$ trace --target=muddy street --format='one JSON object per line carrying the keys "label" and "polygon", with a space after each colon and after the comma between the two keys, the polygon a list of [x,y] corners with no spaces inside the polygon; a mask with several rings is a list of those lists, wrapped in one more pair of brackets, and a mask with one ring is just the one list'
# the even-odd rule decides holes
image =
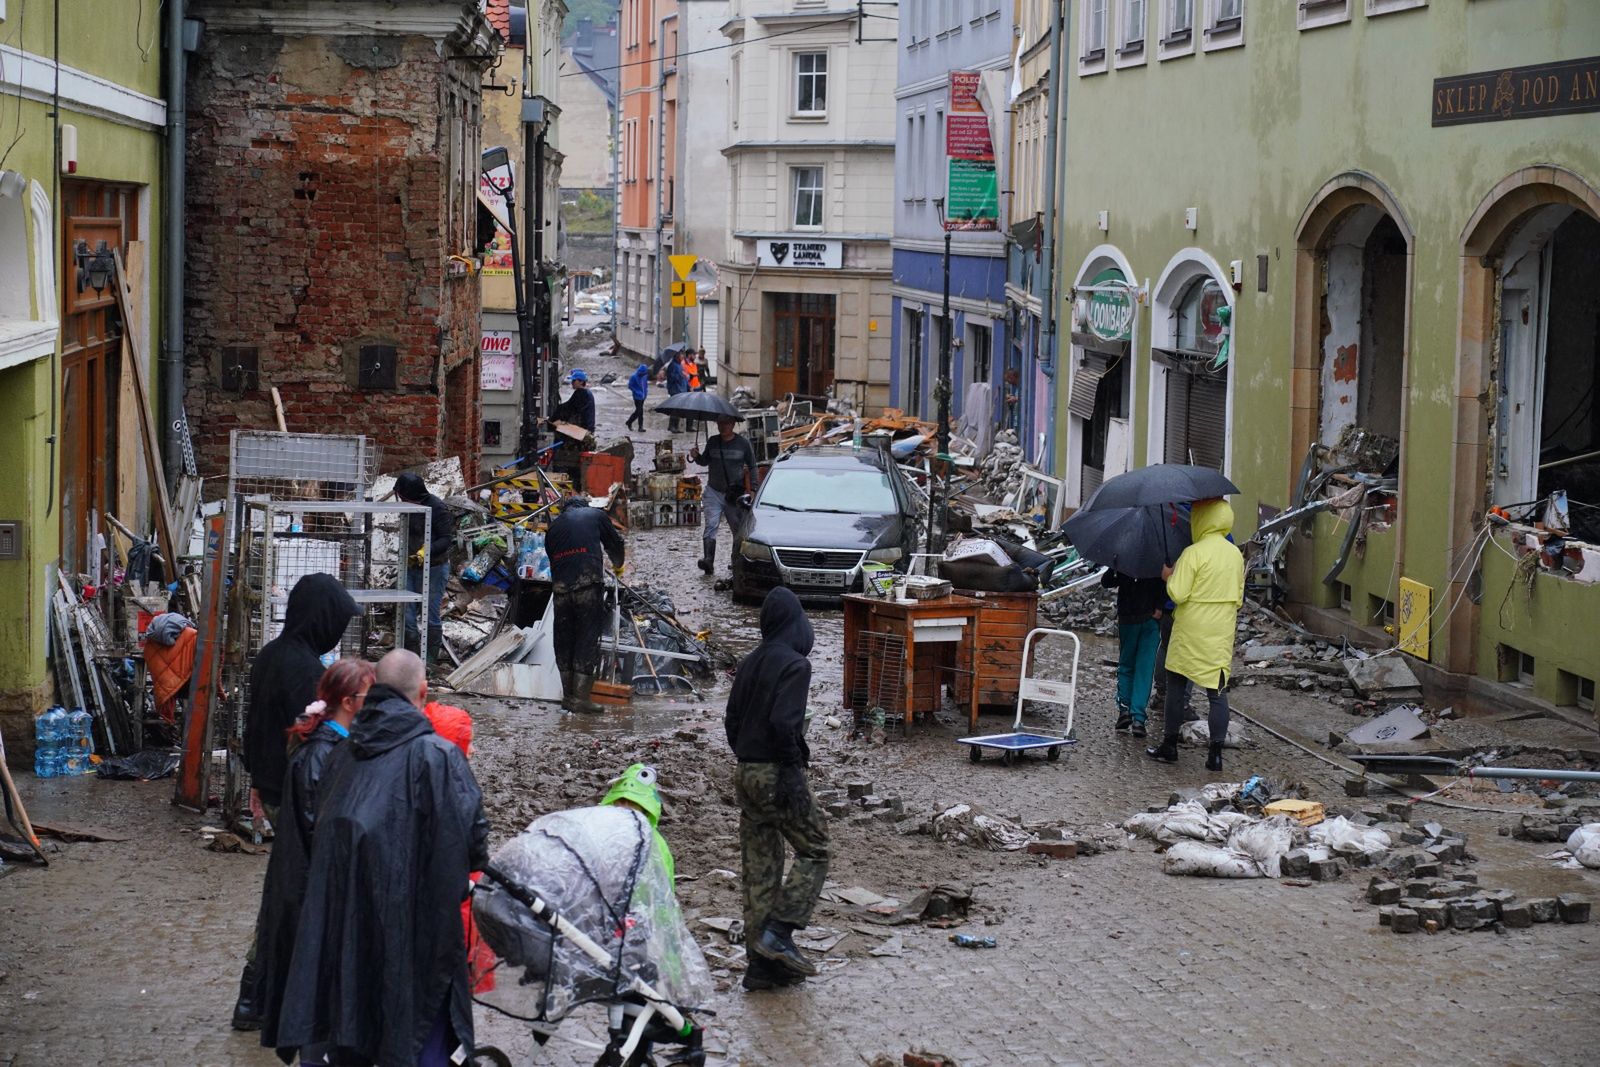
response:
{"label": "muddy street", "polygon": [[[634,760],[656,765],[666,805],[660,828],[676,853],[679,897],[718,982],[708,1018],[712,1064],[847,1066],[922,1048],[966,1067],[1012,1064],[1298,1062],[1468,1064],[1593,1062],[1600,987],[1600,925],[1543,924],[1491,933],[1391,934],[1365,899],[1369,873],[1356,869],[1337,881],[1171,877],[1150,843],[1122,832],[1122,821],[1209,781],[1201,748],[1187,747],[1174,767],[1150,762],[1141,741],[1113,731],[1114,643],[1086,632],[1073,747],[1060,761],[968,762],[964,720],[952,706],[878,744],[855,737],[841,708],[842,624],[838,610],[817,609],[810,736],[814,788],[833,806],[831,889],[808,930],[823,973],[791,990],[741,993],[744,948],[726,930],[740,912],[737,812],[721,718],[729,680],[721,676],[690,697],[636,697],[631,706],[577,719],[549,703],[455,698],[475,716],[474,770],[484,790],[496,845],[548,811],[596,802],[608,781]],[[35,822],[94,830],[107,840],[52,844],[50,868],[0,868],[0,1066],[75,1063],[260,1064],[277,1061],[227,1024],[267,857],[208,850],[201,829],[217,823],[170,806],[171,784],[21,776],[19,781]],[[1516,812],[1490,790],[1461,807],[1418,805],[1414,823],[1435,819],[1466,838],[1479,882],[1531,895],[1600,897],[1598,872],[1559,869],[1540,856],[1554,847],[1501,836]],[[735,604],[696,568],[699,531],[679,528],[636,532],[628,538],[628,579],[670,592],[680,617],[739,654],[757,642],[756,607]],[[1346,797],[1343,771],[1246,722],[1250,747],[1227,750],[1226,781],[1261,775],[1345,812],[1386,801]],[[600,1011],[582,1008],[543,1049],[517,1021],[480,1006],[477,1037],[527,1064],[588,1065]],[[1048,827],[1080,845],[1076,859],[1001,850],[929,832],[939,814],[961,803],[1020,828]],[[1236,707],[1312,738],[1339,712],[1321,698],[1261,686],[1236,690]],[[910,899],[941,885],[971,895],[965,922],[883,924],[850,899]],[[632,366],[579,345],[565,363],[617,381],[595,386],[602,442],[618,435],[631,407],[624,382]],[[1065,710],[1038,705],[1026,721],[1044,731],[1065,730]],[[665,418],[652,414],[637,444],[637,467],[665,432]],[[995,949],[958,948],[953,932],[995,938]],[[1069,664],[1052,651],[1041,673],[1061,678]],[[719,543],[718,576],[726,574],[727,535]]]}

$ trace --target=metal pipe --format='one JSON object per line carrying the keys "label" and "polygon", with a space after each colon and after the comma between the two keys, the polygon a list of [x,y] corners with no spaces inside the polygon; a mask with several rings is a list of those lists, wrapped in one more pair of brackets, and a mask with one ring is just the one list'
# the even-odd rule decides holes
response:
{"label": "metal pipe", "polygon": [[1041,297],[1041,334],[1039,343],[1044,352],[1043,367],[1050,385],[1045,454],[1038,458],[1040,468],[1047,473],[1054,473],[1057,345],[1055,278],[1057,202],[1059,198],[1061,164],[1066,141],[1058,136],[1062,125],[1069,82],[1062,69],[1063,43],[1071,28],[1071,5],[1064,0],[1053,0],[1054,14],[1051,27],[1049,100],[1046,136],[1045,207],[1043,245],[1043,291]]}
{"label": "metal pipe", "polygon": [[664,243],[665,235],[664,217],[667,207],[665,200],[666,177],[665,172],[666,151],[665,106],[666,81],[668,75],[665,30],[667,23],[676,21],[677,16],[675,12],[659,19],[656,43],[657,64],[655,144],[651,147],[655,157],[654,178],[656,189],[655,232],[654,350],[659,353],[670,338],[670,331],[664,331],[665,319],[671,313],[671,307],[665,296],[671,274]]}
{"label": "metal pipe", "polygon": [[1467,767],[1464,773],[1467,778],[1492,778],[1548,780],[1574,782],[1600,782],[1600,771],[1585,771],[1504,767]]}
{"label": "metal pipe", "polygon": [[167,114],[165,173],[166,210],[164,214],[162,238],[163,244],[161,357],[158,365],[161,420],[165,427],[164,446],[168,483],[175,487],[183,466],[181,433],[184,384],[184,294],[185,282],[186,56],[184,36],[185,4],[182,0],[168,0],[165,38]]}

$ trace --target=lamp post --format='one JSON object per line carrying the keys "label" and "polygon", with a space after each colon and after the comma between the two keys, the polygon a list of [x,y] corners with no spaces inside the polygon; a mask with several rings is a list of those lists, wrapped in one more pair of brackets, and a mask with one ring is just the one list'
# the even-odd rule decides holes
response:
{"label": "lamp post", "polygon": [[494,147],[482,151],[481,170],[485,178],[501,195],[505,202],[511,249],[513,286],[515,293],[515,314],[518,325],[520,356],[519,363],[522,396],[518,443],[518,455],[526,461],[531,461],[538,448],[537,384],[538,377],[534,370],[535,354],[523,284],[523,268],[515,206],[515,177],[508,150],[504,147]]}
{"label": "lamp post", "polygon": [[[939,358],[939,375],[934,390],[937,403],[937,452],[935,460],[943,463],[940,526],[941,550],[946,535],[947,517],[944,512],[948,505],[949,475],[951,462],[949,454],[949,424],[951,389],[951,346],[953,331],[950,303],[950,271],[952,236],[946,216],[944,198],[936,198],[934,202],[940,224],[944,232],[943,255],[943,286],[942,323]],[[930,481],[929,514],[926,552],[932,553],[934,523],[933,488]]]}

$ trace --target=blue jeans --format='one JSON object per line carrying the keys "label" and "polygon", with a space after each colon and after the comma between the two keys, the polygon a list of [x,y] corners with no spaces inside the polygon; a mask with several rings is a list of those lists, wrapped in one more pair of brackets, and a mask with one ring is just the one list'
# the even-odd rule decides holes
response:
{"label": "blue jeans", "polygon": [[[428,569],[428,602],[427,623],[430,629],[441,626],[441,602],[447,579],[448,565],[446,561],[435,564]],[[420,637],[417,621],[417,605],[409,604],[405,606],[404,631],[408,641],[415,640]],[[420,592],[422,583],[422,568],[415,565],[407,565],[406,588],[413,593]]]}
{"label": "blue jeans", "polygon": [[1137,721],[1144,722],[1149,704],[1158,648],[1160,644],[1160,629],[1157,620],[1147,619],[1137,623],[1119,624],[1119,659],[1117,673],[1117,704],[1120,711],[1126,712]]}

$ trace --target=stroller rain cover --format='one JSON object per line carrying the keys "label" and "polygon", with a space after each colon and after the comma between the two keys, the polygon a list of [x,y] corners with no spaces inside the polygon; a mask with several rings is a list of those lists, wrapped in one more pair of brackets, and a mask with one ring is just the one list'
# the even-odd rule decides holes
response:
{"label": "stroller rain cover", "polygon": [[509,978],[512,967],[523,970],[519,983],[504,982],[485,1000],[520,1016],[530,993],[537,999],[532,1018],[556,1023],[582,1003],[614,1001],[626,995],[633,975],[645,980],[670,1002],[683,1009],[699,1008],[712,992],[711,976],[703,955],[683,919],[668,872],[654,844],[654,829],[642,813],[619,806],[594,806],[548,814],[537,819],[493,855],[492,864],[525,891],[535,894],[610,954],[611,965],[604,968],[488,878],[475,889],[473,911],[481,935],[502,961],[501,976]]}

